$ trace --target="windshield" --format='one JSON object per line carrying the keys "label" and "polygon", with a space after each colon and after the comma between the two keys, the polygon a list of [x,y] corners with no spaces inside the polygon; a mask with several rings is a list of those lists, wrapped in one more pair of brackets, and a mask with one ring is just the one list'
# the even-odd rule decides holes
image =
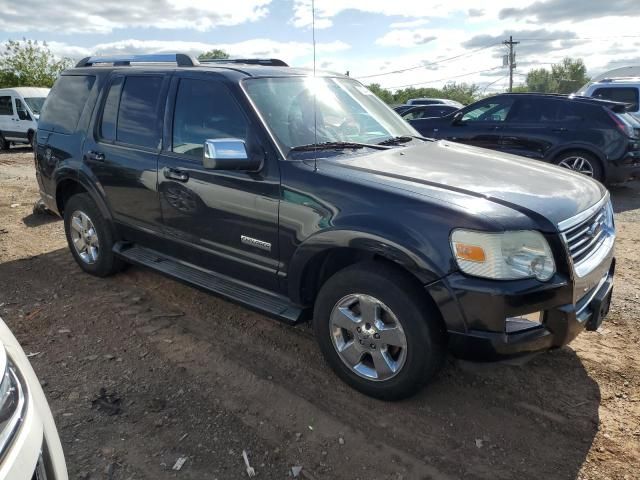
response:
{"label": "windshield", "polygon": [[[312,144],[330,142],[353,142],[373,144],[396,137],[407,136],[420,136],[417,132],[369,90],[358,82],[347,78],[321,77],[279,77],[275,78],[251,78],[244,81],[245,89],[286,155],[293,148]],[[316,114],[314,122],[314,102]]]}
{"label": "windshield", "polygon": [[30,109],[34,115],[39,115],[40,113],[46,97],[32,97],[28,98],[24,98],[25,101]]}

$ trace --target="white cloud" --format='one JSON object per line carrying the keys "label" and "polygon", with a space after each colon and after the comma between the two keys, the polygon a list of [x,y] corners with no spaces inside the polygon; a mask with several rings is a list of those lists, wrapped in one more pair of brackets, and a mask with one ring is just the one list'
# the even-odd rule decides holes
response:
{"label": "white cloud", "polygon": [[427,24],[431,21],[428,19],[419,18],[419,19],[401,22],[397,22],[391,23],[389,27],[392,29],[410,28],[414,28],[422,26]]}
{"label": "white cloud", "polygon": [[54,29],[59,32],[70,33],[109,33],[115,30],[136,27],[142,28],[179,29],[206,31],[219,26],[231,26],[259,20],[267,14],[271,0],[237,0],[230,2],[207,0],[138,0],[124,4],[118,0],[87,1],[83,0],[58,0],[46,2],[39,0],[10,0],[2,2],[2,14],[0,18],[0,31],[10,32],[33,31],[41,31],[48,32]]}
{"label": "white cloud", "polygon": [[[288,63],[312,55],[312,44],[303,42],[282,42],[266,39],[253,39],[235,43],[219,43],[213,44],[198,42],[168,41],[162,40],[142,40],[130,39],[126,40],[99,44],[89,47],[81,47],[59,42],[50,42],[49,46],[53,53],[61,57],[65,56],[77,59],[83,57],[93,55],[118,54],[134,54],[176,52],[186,53],[196,56],[206,51],[216,48],[224,50],[233,57],[250,57],[279,58]],[[315,45],[317,52],[323,54],[339,52],[350,48],[349,44],[341,41],[334,41]]]}

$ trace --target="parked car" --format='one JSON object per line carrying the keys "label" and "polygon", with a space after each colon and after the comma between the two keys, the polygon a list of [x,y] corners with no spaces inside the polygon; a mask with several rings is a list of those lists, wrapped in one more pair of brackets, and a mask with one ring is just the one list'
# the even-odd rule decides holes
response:
{"label": "parked car", "polygon": [[399,113],[402,118],[410,123],[414,120],[425,118],[442,117],[457,111],[459,110],[459,108],[451,105],[420,105],[418,106],[412,106],[401,113]]}
{"label": "parked car", "polygon": [[45,88],[22,87],[12,88],[0,89],[0,150],[7,150],[13,142],[15,144],[19,143],[32,145],[33,141],[33,136],[37,129],[37,122],[43,105],[50,89]]}
{"label": "parked car", "polygon": [[405,103],[412,106],[421,105],[449,105],[461,108],[465,106],[463,104],[454,100],[447,99],[433,98],[416,98],[410,99]]}
{"label": "parked car", "polygon": [[636,119],[640,120],[640,77],[625,77],[623,78],[608,78],[588,85],[582,93],[582,95],[595,98],[620,102],[628,104],[627,112],[631,113]]}
{"label": "parked car", "polygon": [[68,480],[67,471],[60,439],[49,407],[40,383],[27,357],[18,342],[4,322],[0,318],[0,418],[0,480]]}
{"label": "parked car", "polygon": [[583,97],[527,93],[523,94],[502,94],[479,101],[445,117],[415,120],[412,124],[423,136],[453,141],[541,160],[574,170],[606,183],[621,182],[640,174],[640,125],[625,111],[626,104]]}
{"label": "parked car", "polygon": [[44,203],[62,216],[71,253],[83,271],[100,277],[115,274],[126,262],[142,265],[292,324],[311,318],[323,356],[341,379],[367,395],[388,399],[404,398],[420,389],[441,367],[447,350],[467,358],[511,355],[558,347],[572,340],[582,329],[596,330],[609,310],[614,269],[614,224],[609,192],[599,183],[575,172],[505,154],[424,138],[360,83],[349,77],[278,66],[217,63],[203,66],[189,56],[177,55],[87,58],[59,77],[42,112],[36,146],[36,173]]}

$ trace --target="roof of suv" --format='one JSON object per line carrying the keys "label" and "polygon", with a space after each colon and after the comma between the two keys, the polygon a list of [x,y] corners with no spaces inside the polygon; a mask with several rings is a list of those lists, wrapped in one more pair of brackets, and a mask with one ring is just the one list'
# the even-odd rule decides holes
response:
{"label": "roof of suv", "polygon": [[584,96],[575,95],[542,93],[532,93],[526,92],[524,93],[502,93],[494,96],[499,97],[509,96],[518,97],[549,98],[551,98],[582,103],[584,104],[597,105],[610,108],[614,111],[624,111],[628,104],[620,102]]}

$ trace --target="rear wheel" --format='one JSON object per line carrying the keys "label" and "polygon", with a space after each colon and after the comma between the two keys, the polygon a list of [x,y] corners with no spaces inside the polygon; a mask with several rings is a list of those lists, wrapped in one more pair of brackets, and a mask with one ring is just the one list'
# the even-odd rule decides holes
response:
{"label": "rear wheel", "polygon": [[555,159],[554,163],[559,166],[569,169],[593,178],[599,181],[603,181],[603,170],[599,160],[593,155],[589,153],[580,151],[570,151],[562,154]]}
{"label": "rear wheel", "polygon": [[379,398],[393,400],[404,398],[415,393],[434,376],[441,366],[445,357],[444,339],[439,312],[425,297],[426,293],[419,288],[408,275],[396,268],[376,261],[349,267],[337,273],[324,284],[316,300],[313,325],[321,349],[327,361],[339,377],[354,388],[368,395]]}
{"label": "rear wheel", "polygon": [[79,266],[86,272],[101,277],[110,275],[122,269],[123,262],[115,256],[112,250],[114,243],[114,237],[108,222],[104,219],[96,205],[87,193],[73,195],[65,205],[64,214],[65,231],[70,250]]}

